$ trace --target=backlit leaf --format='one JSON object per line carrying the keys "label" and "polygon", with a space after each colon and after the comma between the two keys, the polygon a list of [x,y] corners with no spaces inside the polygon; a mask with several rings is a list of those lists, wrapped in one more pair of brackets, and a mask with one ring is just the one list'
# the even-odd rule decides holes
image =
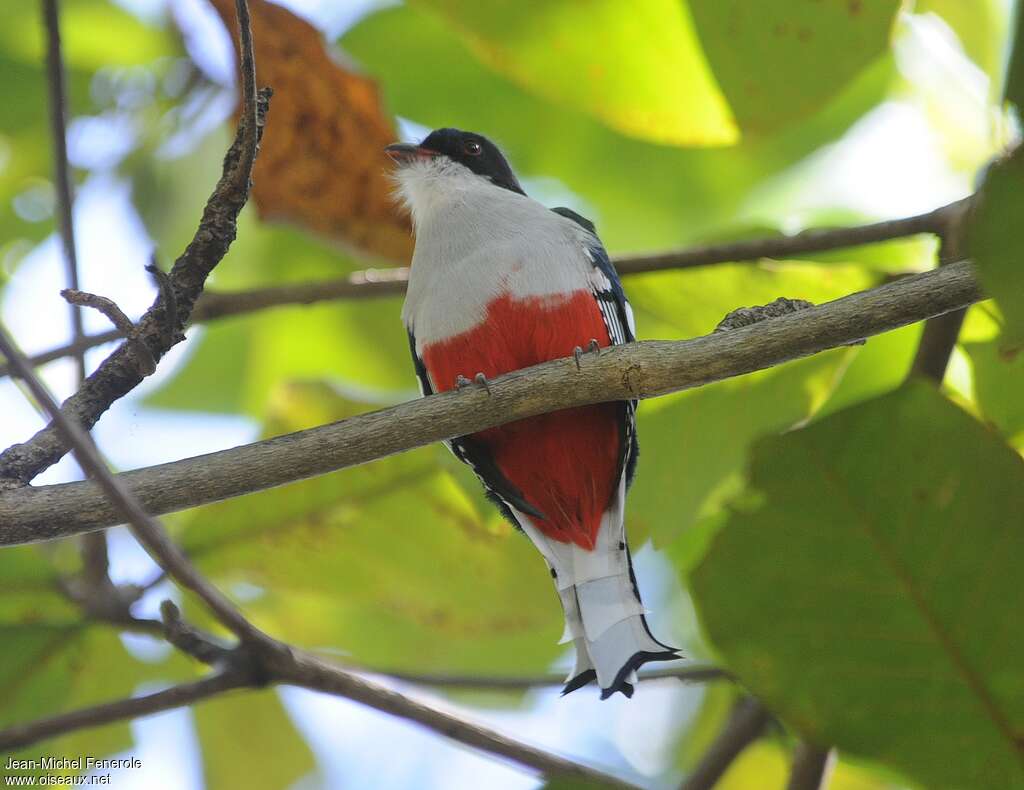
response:
{"label": "backlit leaf", "polygon": [[[391,194],[393,188],[386,175],[387,161],[383,148],[397,139],[392,122],[382,109],[375,82],[345,69],[327,54],[320,31],[284,8],[264,0],[250,0],[258,86],[270,85],[276,92],[254,173],[253,197],[262,218],[288,220],[372,254],[405,263],[411,255],[412,243],[408,219],[397,210]],[[234,0],[210,0],[230,28],[237,46]]]}
{"label": "backlit leaf", "polygon": [[900,5],[899,0],[776,0],[772,2],[746,2],[742,0],[689,0],[699,36],[713,71],[743,131],[761,133],[797,122],[833,97],[837,90],[879,57],[888,47],[890,30]]}
{"label": "backlit leaf", "polygon": [[591,114],[618,131],[653,142],[683,145],[721,145],[735,142],[738,135],[727,106],[707,66],[685,4],[674,0],[651,0],[637,5],[605,0],[582,4],[565,0],[537,0],[476,3],[463,0],[422,0],[421,5],[434,9],[462,37],[481,60],[516,83],[551,101],[564,103]]}

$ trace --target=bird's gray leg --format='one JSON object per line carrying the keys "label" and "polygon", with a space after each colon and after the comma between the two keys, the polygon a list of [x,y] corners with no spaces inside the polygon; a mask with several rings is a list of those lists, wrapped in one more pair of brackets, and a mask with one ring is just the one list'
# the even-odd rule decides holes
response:
{"label": "bird's gray leg", "polygon": [[573,351],[573,356],[578,370],[581,370],[581,360],[584,353],[592,353],[596,356],[600,356],[600,345],[598,340],[592,338],[589,342],[586,352],[581,346],[576,346]]}
{"label": "bird's gray leg", "polygon": [[484,373],[478,372],[472,381],[461,374],[456,377],[455,388],[460,391],[470,386],[475,386],[484,389],[489,396],[491,393],[489,382]]}

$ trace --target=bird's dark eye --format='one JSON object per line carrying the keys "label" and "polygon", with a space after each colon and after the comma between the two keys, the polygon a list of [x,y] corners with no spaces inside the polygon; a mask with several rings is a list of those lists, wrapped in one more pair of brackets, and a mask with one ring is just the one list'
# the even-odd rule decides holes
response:
{"label": "bird's dark eye", "polygon": [[482,150],[480,143],[474,140],[468,140],[463,144],[463,149],[466,154],[472,156],[477,156],[481,154]]}

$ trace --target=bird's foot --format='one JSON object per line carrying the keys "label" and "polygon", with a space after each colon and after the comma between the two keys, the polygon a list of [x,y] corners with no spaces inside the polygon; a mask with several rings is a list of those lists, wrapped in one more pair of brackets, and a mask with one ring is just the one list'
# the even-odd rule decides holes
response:
{"label": "bird's foot", "polygon": [[597,339],[591,339],[585,351],[580,346],[576,346],[573,352],[573,356],[578,370],[581,370],[581,360],[584,353],[591,353],[596,356],[600,356],[600,345]]}
{"label": "bird's foot", "polygon": [[455,384],[456,389],[461,391],[467,387],[473,386],[484,389],[489,396],[491,393],[489,382],[484,373],[478,372],[472,381],[459,373],[456,379]]}

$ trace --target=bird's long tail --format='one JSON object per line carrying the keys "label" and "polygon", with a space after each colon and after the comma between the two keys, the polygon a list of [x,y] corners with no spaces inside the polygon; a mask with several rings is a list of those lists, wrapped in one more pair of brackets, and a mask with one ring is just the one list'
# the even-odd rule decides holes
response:
{"label": "bird's long tail", "polygon": [[592,550],[551,539],[541,533],[526,514],[515,512],[516,516],[525,531],[547,560],[562,603],[566,624],[562,642],[572,641],[576,649],[576,663],[566,682],[563,695],[596,680],[602,691],[601,698],[605,699],[618,691],[630,698],[633,694],[637,668],[650,661],[679,659],[678,651],[655,639],[648,626],[633,572],[631,558],[624,531],[622,507],[614,504],[603,517],[596,545]]}

